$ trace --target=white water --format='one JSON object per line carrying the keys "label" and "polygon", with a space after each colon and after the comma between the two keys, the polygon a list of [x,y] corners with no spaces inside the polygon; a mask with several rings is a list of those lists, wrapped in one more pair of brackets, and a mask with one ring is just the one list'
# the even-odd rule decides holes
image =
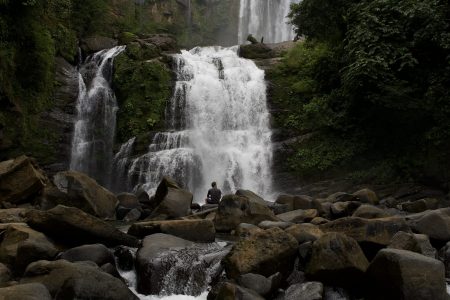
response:
{"label": "white water", "polygon": [[141,184],[151,195],[162,177],[166,175],[174,178],[186,188],[193,192],[196,202],[202,202],[211,183],[215,180],[224,193],[233,192],[240,188],[249,189],[263,196],[271,192],[271,162],[272,158],[271,133],[269,126],[269,114],[266,102],[266,85],[263,71],[258,68],[253,61],[240,58],[237,54],[238,47],[225,48],[217,47],[196,48],[174,56],[177,76],[175,92],[167,108],[166,115],[169,131],[156,134],[147,154],[134,160],[129,170],[129,176],[132,180],[136,190]]}
{"label": "white water", "polygon": [[289,14],[291,4],[300,2],[300,0],[240,0],[240,15],[238,41],[240,44],[244,44],[249,34],[252,34],[259,42],[263,37],[265,43],[276,43],[286,41],[293,40],[295,36],[293,26],[288,23],[287,15]]}
{"label": "white water", "polygon": [[112,179],[111,189],[119,192],[128,190],[128,183],[129,183],[127,167],[130,162],[133,149],[136,139],[134,136],[133,138],[129,139],[126,143],[122,144],[118,152],[114,155],[113,164],[113,173],[114,175]]}
{"label": "white water", "polygon": [[93,177],[104,184],[108,184],[111,171],[116,120],[117,104],[115,96],[111,86],[111,80],[114,57],[124,50],[125,46],[119,46],[108,50],[104,50],[96,53],[87,59],[81,66],[79,77],[79,93],[77,103],[77,116],[72,143],[70,169],[83,172]]}

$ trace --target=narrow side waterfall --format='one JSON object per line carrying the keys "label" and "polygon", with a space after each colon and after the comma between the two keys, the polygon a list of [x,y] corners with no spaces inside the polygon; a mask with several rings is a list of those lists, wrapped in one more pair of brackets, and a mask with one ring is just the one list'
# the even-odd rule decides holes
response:
{"label": "narrow side waterfall", "polygon": [[79,81],[79,93],[77,103],[77,116],[72,143],[70,169],[86,173],[105,185],[109,184],[109,180],[111,173],[113,154],[113,146],[116,123],[116,112],[118,108],[115,96],[111,86],[113,62],[114,57],[124,50],[125,46],[120,46],[98,52],[87,58],[80,68]]}
{"label": "narrow side waterfall", "polygon": [[293,26],[288,23],[287,15],[289,14],[291,4],[300,2],[300,0],[240,0],[240,15],[238,41],[240,44],[244,44],[249,34],[252,34],[258,41],[264,38],[264,43],[276,43],[286,41],[293,40],[295,36]]}
{"label": "narrow side waterfall", "polygon": [[129,177],[135,190],[142,185],[149,193],[153,193],[162,176],[167,175],[174,178],[194,193],[195,201],[203,201],[212,181],[216,181],[225,194],[240,188],[249,189],[261,195],[267,195],[271,190],[271,163],[272,159],[271,132],[269,125],[269,114],[266,102],[266,85],[263,71],[258,68],[253,61],[240,58],[237,54],[238,47],[225,48],[217,47],[196,48],[174,56],[177,79],[174,95],[167,107],[166,113],[167,127],[171,130],[156,134],[147,154],[133,160],[129,169]]}

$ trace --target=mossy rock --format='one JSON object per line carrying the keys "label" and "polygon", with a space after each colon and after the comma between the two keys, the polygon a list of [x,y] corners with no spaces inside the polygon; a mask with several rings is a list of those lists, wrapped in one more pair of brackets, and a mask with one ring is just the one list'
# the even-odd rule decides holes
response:
{"label": "mossy rock", "polygon": [[118,38],[119,44],[123,45],[127,45],[134,41],[138,39],[138,36],[133,33],[129,32],[122,32],[119,36]]}
{"label": "mossy rock", "polygon": [[258,43],[259,44],[242,45],[240,46],[239,55],[244,58],[251,59],[264,59],[273,58],[277,55],[276,54],[271,48],[264,44]]}
{"label": "mossy rock", "polygon": [[138,41],[136,42],[132,42],[127,46],[126,51],[128,57],[134,60],[147,60],[159,57],[161,53],[160,49],[156,46],[153,44],[142,41]]}
{"label": "mossy rock", "polygon": [[[113,81],[119,105],[119,109],[117,117],[117,132],[118,142],[124,142],[134,136],[147,136],[149,131],[163,128],[164,124],[164,114],[166,103],[170,98],[172,93],[172,76],[171,71],[168,66],[157,59],[148,60],[144,59],[137,59],[132,53],[136,53],[132,49],[131,52],[126,51],[115,58],[115,72]],[[136,49],[137,53],[142,50],[143,46],[139,49]]]}

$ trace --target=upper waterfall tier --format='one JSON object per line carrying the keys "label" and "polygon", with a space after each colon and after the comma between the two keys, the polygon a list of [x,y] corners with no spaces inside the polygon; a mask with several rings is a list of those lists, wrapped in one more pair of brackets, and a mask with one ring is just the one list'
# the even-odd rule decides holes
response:
{"label": "upper waterfall tier", "polygon": [[203,201],[211,181],[216,181],[225,193],[241,188],[250,189],[263,195],[271,190],[271,131],[269,127],[269,115],[266,102],[266,85],[263,72],[252,61],[240,58],[237,54],[238,47],[227,48],[215,47],[197,48],[183,52],[174,56],[177,79],[174,95],[167,107],[166,114],[167,126],[170,131],[156,134],[147,154],[132,161],[129,170],[131,185],[136,189],[141,185],[151,193],[164,175],[171,176],[193,192],[197,201]]}
{"label": "upper waterfall tier", "polygon": [[107,50],[103,50],[87,58],[80,68],[79,81],[79,93],[77,103],[77,117],[73,136],[71,156],[70,169],[83,172],[93,177],[104,185],[109,185],[113,155],[114,138],[116,123],[116,113],[118,108],[114,92],[111,87],[111,82],[113,63],[113,59],[121,52],[125,49],[125,46],[120,46]]}
{"label": "upper waterfall tier", "polygon": [[264,43],[276,43],[291,40],[293,40],[295,36],[292,25],[288,23],[287,15],[289,14],[291,4],[300,2],[300,0],[240,0],[240,17],[238,38],[238,42],[241,44],[245,43],[249,34],[251,34],[258,40],[264,38]]}

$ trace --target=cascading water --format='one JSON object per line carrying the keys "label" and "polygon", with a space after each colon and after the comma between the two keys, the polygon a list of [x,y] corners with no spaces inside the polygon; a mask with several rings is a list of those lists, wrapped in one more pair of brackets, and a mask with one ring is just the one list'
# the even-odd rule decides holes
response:
{"label": "cascading water", "polygon": [[112,166],[114,137],[116,120],[117,102],[113,91],[111,87],[113,60],[118,54],[124,50],[125,46],[120,46],[98,52],[87,58],[80,68],[79,81],[79,93],[77,103],[77,117],[72,144],[70,169],[83,172],[97,179],[100,183],[108,185]]}
{"label": "cascading water", "polygon": [[276,43],[291,40],[293,40],[295,36],[293,26],[288,23],[287,15],[289,14],[291,4],[300,2],[300,0],[240,0],[240,15],[238,41],[241,44],[245,43],[249,34],[251,34],[258,40],[264,38],[264,43]]}
{"label": "cascading water", "polygon": [[129,169],[129,176],[135,189],[142,185],[150,194],[154,191],[162,176],[171,176],[194,193],[196,201],[202,201],[211,181],[216,181],[225,194],[240,188],[249,189],[261,195],[267,195],[271,188],[271,161],[272,157],[271,138],[271,131],[269,127],[269,114],[266,103],[266,84],[264,78],[264,71],[258,69],[253,61],[240,58],[237,54],[238,47],[227,48],[215,47],[197,48],[174,56],[177,79],[174,95],[167,106],[166,115],[169,131],[156,134],[147,154],[134,160]]}

